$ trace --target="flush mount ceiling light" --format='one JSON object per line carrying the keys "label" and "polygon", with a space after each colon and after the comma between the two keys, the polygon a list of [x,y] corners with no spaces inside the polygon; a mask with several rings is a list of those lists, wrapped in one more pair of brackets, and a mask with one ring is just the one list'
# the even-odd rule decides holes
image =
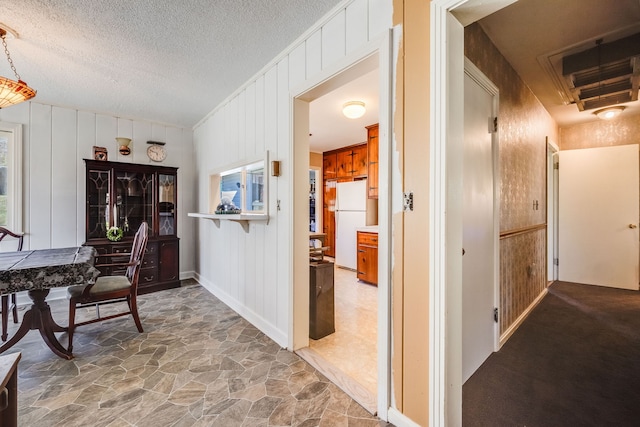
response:
{"label": "flush mount ceiling light", "polygon": [[9,32],[15,37],[16,33],[13,31],[4,27],[0,27],[0,36],[8,62],[17,80],[12,80],[8,78],[0,76],[0,109],[9,106],[14,105],[32,98],[36,95],[36,91],[28,86],[25,82],[20,79],[9,53],[6,41],[7,33]]}
{"label": "flush mount ceiling light", "polygon": [[352,119],[356,119],[362,117],[365,113],[366,109],[365,108],[365,103],[360,101],[351,101],[343,104],[343,113],[345,117]]}
{"label": "flush mount ceiling light", "polygon": [[594,112],[593,114],[594,114],[599,118],[605,120],[610,120],[618,116],[625,108],[624,106],[613,106],[615,107],[610,107],[601,109]]}

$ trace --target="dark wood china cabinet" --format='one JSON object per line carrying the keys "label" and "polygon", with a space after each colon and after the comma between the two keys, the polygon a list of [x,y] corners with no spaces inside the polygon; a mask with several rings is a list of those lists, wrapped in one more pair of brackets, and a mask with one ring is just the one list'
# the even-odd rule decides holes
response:
{"label": "dark wood china cabinet", "polygon": [[[95,247],[99,255],[126,252],[130,251],[133,237],[140,224],[145,220],[149,226],[149,239],[139,278],[139,294],[147,293],[179,286],[179,240],[177,236],[177,168],[171,167],[93,160],[85,159],[86,169],[86,244]],[[107,240],[106,231],[113,226],[119,227],[123,233],[122,239],[118,241]],[[103,274],[119,274],[116,269],[112,270],[108,267],[99,268]],[[96,264],[105,264],[109,262],[106,258],[97,257]]]}

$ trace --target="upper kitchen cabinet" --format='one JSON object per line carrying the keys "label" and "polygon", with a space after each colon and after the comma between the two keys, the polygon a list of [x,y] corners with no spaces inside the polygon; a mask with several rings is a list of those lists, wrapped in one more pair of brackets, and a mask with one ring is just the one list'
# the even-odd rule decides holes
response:
{"label": "upper kitchen cabinet", "polygon": [[337,156],[336,152],[331,152],[323,154],[323,180],[336,179],[337,160]]}
{"label": "upper kitchen cabinet", "polygon": [[345,178],[366,177],[368,168],[367,157],[367,143],[341,149],[336,151],[337,159],[337,165],[336,174],[337,178]]}
{"label": "upper kitchen cabinet", "polygon": [[379,150],[378,131],[379,125],[376,124],[366,127],[368,136],[367,141],[368,169],[367,175],[368,181],[368,198],[373,199],[378,199],[379,173]]}
{"label": "upper kitchen cabinet", "polygon": [[[126,252],[130,250],[134,234],[142,222],[147,222],[149,229],[149,238],[139,278],[139,293],[145,293],[179,286],[179,240],[177,236],[177,168],[105,161],[85,160],[86,168],[86,244],[95,247],[98,253],[96,264],[108,264],[108,258],[100,259],[100,255]],[[117,227],[122,237],[111,240],[107,238],[107,231],[112,227]],[[108,267],[100,267],[102,274],[118,273]]]}

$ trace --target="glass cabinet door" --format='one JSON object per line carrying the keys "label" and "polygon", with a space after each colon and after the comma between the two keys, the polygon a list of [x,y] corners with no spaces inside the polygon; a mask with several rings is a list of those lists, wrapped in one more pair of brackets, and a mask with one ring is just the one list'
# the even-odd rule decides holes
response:
{"label": "glass cabinet door", "polygon": [[153,188],[154,173],[148,173],[115,171],[115,181],[117,198],[112,200],[113,210],[113,221],[112,225],[120,227],[123,231],[124,236],[133,236],[143,221],[147,222],[149,227],[153,227],[153,205],[154,201]]}
{"label": "glass cabinet door", "polygon": [[158,206],[159,212],[159,235],[176,235],[176,226],[175,209],[176,199],[175,182],[176,178],[175,175],[159,174],[158,177],[159,182],[158,189],[159,193],[158,198],[159,202]]}
{"label": "glass cabinet door", "polygon": [[104,238],[106,235],[106,231],[110,223],[109,195],[110,175],[110,171],[94,170],[90,170],[88,174],[87,185],[87,217],[88,221],[87,228],[87,239],[96,238]]}

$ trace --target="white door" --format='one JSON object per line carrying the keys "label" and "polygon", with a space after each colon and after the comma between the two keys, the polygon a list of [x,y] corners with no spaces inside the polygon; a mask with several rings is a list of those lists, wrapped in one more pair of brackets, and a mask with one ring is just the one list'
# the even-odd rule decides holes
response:
{"label": "white door", "polygon": [[639,237],[638,233],[639,209],[639,159],[638,145],[559,151],[559,280],[587,284],[638,290],[639,274]]}
{"label": "white door", "polygon": [[493,136],[490,129],[495,113],[494,101],[498,90],[477,70],[469,76],[467,64],[465,68],[464,90],[465,94],[464,124],[463,201],[463,249],[464,247],[462,278],[462,376],[463,382],[469,378],[495,349],[496,337],[496,324],[493,317],[495,305],[495,260],[496,234],[494,208]]}

